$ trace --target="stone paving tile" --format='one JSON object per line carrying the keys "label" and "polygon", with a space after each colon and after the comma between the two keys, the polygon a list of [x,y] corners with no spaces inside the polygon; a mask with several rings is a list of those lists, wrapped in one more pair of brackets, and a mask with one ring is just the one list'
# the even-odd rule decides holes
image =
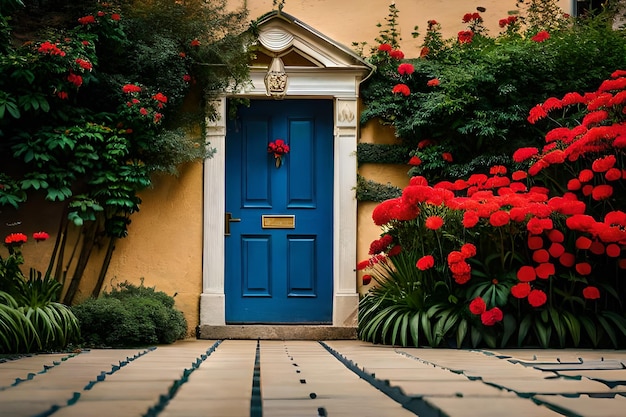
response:
{"label": "stone paving tile", "polygon": [[378,417],[385,416],[401,417],[414,415],[352,372],[326,351],[318,342],[283,341],[261,341],[260,359],[261,363],[261,391],[263,399],[263,414],[269,416],[310,417],[318,415],[318,408],[324,408],[329,416],[374,416]]}
{"label": "stone paving tile", "polygon": [[188,382],[182,385],[174,397],[167,405],[159,417],[192,417],[209,415],[220,417],[226,417],[249,416],[256,348],[256,341],[227,340],[223,342],[195,372],[190,375]]}
{"label": "stone paving tile", "polygon": [[552,395],[553,396],[543,395],[539,395],[534,398],[540,401],[576,416],[593,417],[623,417],[626,413],[626,398],[618,396],[614,398],[594,398],[584,395],[575,398]]}
{"label": "stone paving tile", "polygon": [[428,403],[442,410],[447,417],[512,417],[516,416],[523,417],[558,417],[563,415],[544,406],[536,404],[530,400],[519,398],[494,398],[491,402],[483,397],[465,397],[461,398],[441,397],[432,396],[425,399]]}

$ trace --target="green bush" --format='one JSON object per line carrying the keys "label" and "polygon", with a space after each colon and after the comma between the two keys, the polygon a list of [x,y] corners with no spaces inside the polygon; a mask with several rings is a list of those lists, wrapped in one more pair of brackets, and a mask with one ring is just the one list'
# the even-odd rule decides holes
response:
{"label": "green bush", "polygon": [[184,338],[187,332],[187,324],[182,312],[174,308],[174,299],[165,293],[142,285],[136,286],[125,281],[109,292],[96,299],[92,298],[72,308],[79,321],[84,344],[91,346],[98,346],[121,347],[168,343]]}

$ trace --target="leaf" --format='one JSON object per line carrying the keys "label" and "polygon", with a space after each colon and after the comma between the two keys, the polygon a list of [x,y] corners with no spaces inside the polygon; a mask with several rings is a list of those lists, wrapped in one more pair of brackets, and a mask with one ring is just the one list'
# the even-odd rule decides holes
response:
{"label": "leaf", "polygon": [[536,335],[540,345],[543,348],[548,348],[550,341],[551,337],[552,329],[549,325],[539,320],[534,320],[534,325],[535,335]]}
{"label": "leaf", "polygon": [[596,316],[600,323],[610,339],[615,349],[617,349],[618,345],[616,335],[614,330],[603,316],[599,315]]}
{"label": "leaf", "polygon": [[574,347],[578,347],[580,343],[581,331],[580,327],[580,323],[576,317],[570,312],[564,309],[562,318],[569,331],[570,336],[571,335]]}
{"label": "leaf", "polygon": [[472,346],[473,348],[477,347],[480,342],[481,341],[483,336],[483,332],[475,327],[476,326],[471,326],[470,331],[470,335]]}
{"label": "leaf", "polygon": [[549,311],[552,321],[553,327],[556,331],[559,341],[559,347],[565,347],[566,331],[564,325],[561,320],[559,312],[554,308],[550,306]]}
{"label": "leaf", "polygon": [[526,315],[521,322],[519,327],[518,334],[518,346],[522,346],[524,341],[526,338],[529,330],[532,324],[533,318],[531,315]]}
{"label": "leaf", "polygon": [[460,348],[462,347],[465,341],[466,335],[467,337],[468,326],[468,322],[466,319],[462,319],[459,324],[457,328],[456,337],[457,347]]}
{"label": "leaf", "polygon": [[510,338],[515,332],[517,328],[517,322],[515,318],[512,314],[505,314],[503,320],[503,333],[501,341],[501,347],[506,347],[507,344]]}
{"label": "leaf", "polygon": [[591,341],[594,348],[598,348],[599,340],[597,329],[595,325],[591,319],[586,316],[580,316],[580,321],[582,324]]}
{"label": "leaf", "polygon": [[419,311],[415,311],[412,316],[409,320],[409,329],[411,337],[412,337],[414,346],[419,347],[420,323],[420,317],[423,312]]}

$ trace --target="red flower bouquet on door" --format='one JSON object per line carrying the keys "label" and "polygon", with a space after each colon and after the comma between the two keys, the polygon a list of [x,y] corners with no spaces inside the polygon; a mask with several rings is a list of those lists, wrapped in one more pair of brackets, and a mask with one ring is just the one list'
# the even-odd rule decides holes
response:
{"label": "red flower bouquet on door", "polygon": [[275,159],[275,164],[277,168],[281,166],[282,162],[282,157],[288,153],[289,153],[290,149],[289,145],[281,139],[277,139],[274,141],[269,143],[267,148],[269,154],[273,154]]}

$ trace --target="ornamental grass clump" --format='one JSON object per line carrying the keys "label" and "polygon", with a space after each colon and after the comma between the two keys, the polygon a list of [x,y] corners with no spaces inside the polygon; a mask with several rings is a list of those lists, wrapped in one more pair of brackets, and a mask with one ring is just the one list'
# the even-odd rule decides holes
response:
{"label": "ornamental grass clump", "polygon": [[[487,174],[472,174],[468,178],[431,184],[422,176],[412,177],[401,197],[383,202],[373,210],[373,221],[384,230],[382,236],[370,246],[371,258],[360,263],[357,268],[367,270],[378,285],[362,298],[359,322],[359,337],[369,341],[420,346],[424,336],[429,345],[486,346],[597,347],[611,346],[617,348],[626,346],[626,318],[623,304],[626,294],[621,279],[626,273],[626,191],[625,149],[626,145],[626,71],[618,70],[594,92],[585,94],[567,93],[561,99],[550,98],[531,110],[527,121],[534,123],[552,116],[559,126],[546,133],[543,149],[523,147],[513,153],[511,164],[517,168],[512,173],[503,165],[492,166]],[[406,290],[391,296],[390,288],[399,286]],[[409,298],[414,299],[417,290],[419,302],[405,302]],[[391,305],[405,305],[401,311]]]}
{"label": "ornamental grass clump", "polygon": [[[26,353],[64,349],[70,344],[79,340],[80,331],[77,319],[69,307],[58,302],[62,287],[60,283],[48,275],[42,276],[41,272],[31,268],[27,278],[22,272],[20,267],[24,262],[22,247],[28,240],[28,235],[21,233],[11,233],[4,240],[4,244],[9,254],[5,257],[0,256],[0,353]],[[38,242],[49,238],[47,232],[35,232],[32,237]]]}

